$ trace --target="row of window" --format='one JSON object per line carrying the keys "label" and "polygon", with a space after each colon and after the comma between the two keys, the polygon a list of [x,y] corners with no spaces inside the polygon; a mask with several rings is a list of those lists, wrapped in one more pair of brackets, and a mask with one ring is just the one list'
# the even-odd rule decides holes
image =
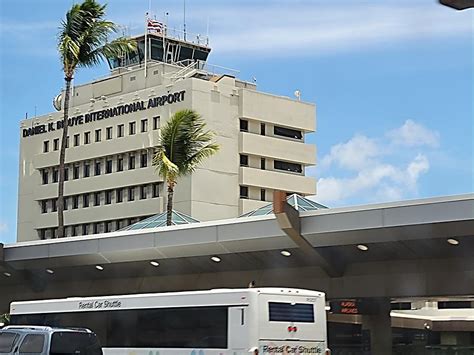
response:
{"label": "row of window", "polygon": [[[140,216],[142,217],[137,217],[108,221],[104,221],[92,223],[81,224],[66,226],[65,229],[65,236],[70,237],[79,236],[83,236],[95,234],[106,233],[114,232],[136,223],[142,220],[151,217],[149,216]],[[51,239],[57,237],[57,228],[46,228],[44,229],[38,229],[39,239]]]}
{"label": "row of window", "polygon": [[[274,126],[273,133],[274,135],[289,138],[301,140],[303,137],[302,131],[288,128],[279,126]],[[244,132],[248,132],[248,120],[242,119],[240,119],[240,131]],[[260,127],[260,135],[266,135],[266,124],[261,122]]]}
{"label": "row of window", "polygon": [[[116,138],[124,137],[125,133],[125,124],[118,124],[116,127]],[[88,144],[92,143],[92,131],[88,131],[83,133],[83,144],[87,145]],[[136,121],[128,122],[128,135],[136,135]],[[110,140],[114,138],[114,134],[112,126],[105,128],[105,139]],[[140,130],[142,134],[148,131],[148,119],[142,119],[140,122]],[[96,129],[94,132],[94,141],[99,143],[102,139],[102,129]],[[74,134],[73,137],[73,146],[76,147],[81,144],[81,134]],[[56,138],[52,140],[52,150],[55,151],[59,150],[60,146],[60,138]],[[157,130],[160,125],[160,116],[155,116],[157,117],[153,117],[153,130]],[[48,153],[50,150],[50,140],[43,141],[43,153]],[[69,135],[66,140],[66,148],[69,148]]]}
{"label": "row of window", "polygon": [[[86,178],[92,176],[97,176],[103,174],[110,174],[114,172],[121,172],[125,170],[132,170],[136,168],[137,164],[137,156],[139,160],[138,163],[139,168],[144,168],[148,167],[152,159],[151,154],[147,151],[142,151],[138,152],[129,152],[125,158],[125,155],[109,156],[110,157],[96,159],[92,161],[87,161],[71,164],[65,167],[65,173],[64,180],[67,181],[71,178],[73,179]],[[57,166],[51,169],[43,169],[41,172],[43,185],[50,183],[57,183],[59,180],[59,170]]]}
{"label": "row of window", "polygon": [[[302,173],[302,165],[300,164],[281,161],[278,160],[274,160],[274,169],[276,170],[280,170],[293,172],[298,173]],[[248,164],[248,155],[245,155],[241,154],[240,157],[240,166],[246,167],[250,166]],[[265,158],[261,158],[260,167],[263,170],[267,169],[266,168],[266,162]]]}
{"label": "row of window", "polygon": [[[122,187],[114,189],[64,197],[64,210],[72,209],[87,208],[93,206],[109,205],[113,203],[131,202],[140,199],[156,198],[160,196],[161,183],[154,183],[145,185],[126,187]],[[43,214],[57,211],[57,199],[40,200],[40,209]]]}

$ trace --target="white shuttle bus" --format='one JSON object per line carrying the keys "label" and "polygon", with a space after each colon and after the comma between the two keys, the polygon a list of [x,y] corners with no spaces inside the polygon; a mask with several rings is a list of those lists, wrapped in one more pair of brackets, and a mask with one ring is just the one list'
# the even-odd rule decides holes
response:
{"label": "white shuttle bus", "polygon": [[214,354],[246,355],[258,348],[260,354],[326,354],[327,343],[325,301],[324,293],[300,289],[276,288],[251,288],[247,289],[218,289],[207,291],[177,292],[96,297],[56,299],[37,301],[15,302],[11,304],[11,323],[18,325],[46,325],[56,327],[83,327],[91,329],[98,335],[105,354],[156,355],[179,354],[201,355]]}

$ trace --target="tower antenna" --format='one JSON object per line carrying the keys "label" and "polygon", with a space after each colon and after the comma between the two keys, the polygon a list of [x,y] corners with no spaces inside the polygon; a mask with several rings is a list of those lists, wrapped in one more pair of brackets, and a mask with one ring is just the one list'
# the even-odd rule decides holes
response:
{"label": "tower antenna", "polygon": [[183,0],[183,25],[184,39],[186,42],[186,0]]}

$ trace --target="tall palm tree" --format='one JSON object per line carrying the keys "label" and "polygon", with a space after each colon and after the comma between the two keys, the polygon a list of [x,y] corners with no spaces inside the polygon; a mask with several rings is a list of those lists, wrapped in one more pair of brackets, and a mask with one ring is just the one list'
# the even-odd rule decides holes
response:
{"label": "tall palm tree", "polygon": [[71,82],[78,67],[91,67],[98,64],[105,59],[119,56],[132,51],[136,48],[135,42],[128,38],[120,37],[108,43],[108,37],[117,31],[117,26],[112,22],[104,20],[106,5],[102,5],[93,0],[85,0],[81,3],[73,5],[66,15],[66,19],[62,22],[58,39],[58,49],[65,77],[65,88],[63,114],[63,128],[60,151],[58,195],[57,207],[58,211],[58,224],[57,237],[64,237],[64,189],[66,144],[68,132],[68,116],[70,96]]}
{"label": "tall palm tree", "polygon": [[206,124],[200,115],[192,110],[186,109],[177,112],[169,119],[161,129],[160,136],[160,146],[158,146],[154,155],[152,164],[156,167],[158,174],[164,178],[167,184],[168,199],[167,200],[167,226],[171,225],[174,189],[177,183],[178,178],[192,173],[203,160],[211,156],[217,152],[220,146],[213,142],[214,133],[206,129]]}

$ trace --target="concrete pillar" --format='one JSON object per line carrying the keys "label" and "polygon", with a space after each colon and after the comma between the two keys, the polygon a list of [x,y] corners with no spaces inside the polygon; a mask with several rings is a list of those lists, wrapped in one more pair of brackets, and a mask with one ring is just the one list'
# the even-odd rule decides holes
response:
{"label": "concrete pillar", "polygon": [[371,298],[369,299],[364,299],[364,313],[367,313],[362,318],[362,326],[363,330],[367,330],[368,335],[370,338],[370,355],[392,355],[392,333],[390,311],[391,311],[390,300],[389,298]]}

